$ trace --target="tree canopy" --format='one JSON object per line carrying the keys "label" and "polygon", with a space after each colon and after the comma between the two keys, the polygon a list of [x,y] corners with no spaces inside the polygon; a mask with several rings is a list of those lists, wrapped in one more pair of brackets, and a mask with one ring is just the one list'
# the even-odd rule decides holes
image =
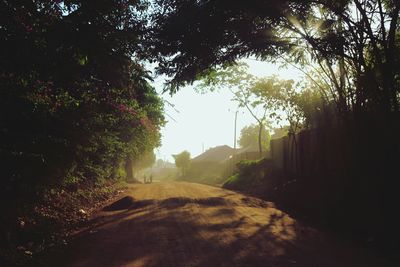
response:
{"label": "tree canopy", "polygon": [[172,155],[175,161],[175,164],[177,168],[181,169],[181,172],[182,176],[185,176],[190,165],[191,159],[191,157],[190,152],[189,152],[185,150],[178,154]]}
{"label": "tree canopy", "polygon": [[154,48],[156,58],[160,63],[159,72],[172,76],[170,83],[172,91],[185,82],[191,82],[195,80],[198,74],[205,72],[211,67],[218,65],[232,62],[239,58],[253,54],[263,58],[270,56],[276,56],[289,49],[291,45],[288,39],[278,38],[279,26],[283,24],[284,17],[306,17],[307,4],[302,1],[281,1],[273,0],[265,1],[257,0],[232,2],[227,0],[195,1],[180,0],[172,1],[159,0],[151,17],[153,22],[151,43]]}
{"label": "tree canopy", "polygon": [[239,108],[244,108],[248,111],[258,124],[258,145],[261,156],[264,146],[262,140],[263,136],[262,132],[268,119],[272,119],[277,123],[289,123],[290,133],[297,133],[302,127],[309,114],[305,112],[306,106],[310,99],[307,91],[299,92],[295,90],[295,84],[293,80],[288,80],[280,79],[275,75],[268,77],[259,78],[249,73],[249,66],[243,62],[239,62],[238,64],[227,66],[218,67],[202,75],[196,88],[201,91],[221,89],[227,89],[231,91],[233,95],[232,100],[237,102]]}
{"label": "tree canopy", "polygon": [[[167,1],[159,0],[151,17],[154,25],[151,29],[152,36],[149,40],[156,52],[151,53],[154,59],[160,61],[158,71],[170,76],[169,88],[173,93],[179,87],[188,82],[193,82],[199,75],[203,75],[218,65],[230,64],[239,58],[251,55],[272,61],[282,61],[289,64],[295,64],[315,82],[310,71],[315,71],[323,80],[317,85],[327,100],[335,103],[338,114],[343,117],[365,113],[386,114],[392,112],[399,112],[398,95],[400,90],[399,73],[399,33],[399,19],[400,3],[396,0],[383,1],[379,0],[313,1],[273,1],[252,0],[248,1],[207,1],[183,0]],[[329,89],[325,91],[325,83]]]}
{"label": "tree canopy", "polygon": [[148,151],[160,144],[159,128],[164,124],[163,103],[150,83],[150,77],[137,58],[146,23],[141,16],[147,5],[144,1],[115,0],[111,1],[0,1],[0,40],[2,47],[0,54],[0,140],[0,158],[6,168],[3,172],[6,182],[5,190],[17,190],[16,186],[23,186],[29,191],[30,185],[45,185],[49,183],[67,183],[79,180],[95,180],[101,177],[106,178],[115,177],[119,165],[126,157],[138,158],[143,151]]}
{"label": "tree canopy", "polygon": [[[321,125],[332,124],[343,132],[341,155],[347,162],[339,172],[326,168],[329,173],[324,179],[302,179],[319,193],[319,198],[328,187],[338,191],[337,197],[325,196],[323,201],[342,204],[354,193],[360,205],[348,206],[361,208],[377,203],[375,210],[383,207],[386,218],[396,208],[398,181],[392,178],[397,169],[400,127],[400,0],[250,0],[244,1],[206,0],[2,0],[0,4],[0,159],[2,167],[0,208],[7,216],[0,218],[0,228],[8,239],[22,210],[37,211],[32,204],[56,187],[78,191],[81,185],[100,185],[102,181],[122,176],[121,165],[132,166],[133,161],[141,168],[154,161],[153,149],[160,145],[160,128],[164,125],[163,102],[151,85],[152,79],[145,67],[147,63],[158,63],[157,74],[168,75],[167,89],[172,94],[184,85],[201,79],[205,88],[211,89],[219,83],[230,87],[239,106],[247,109],[258,123],[243,130],[240,144],[244,146],[257,129],[260,155],[268,135],[263,133],[267,118],[279,119],[279,111],[285,112],[290,124],[289,133],[295,133],[299,127],[319,127],[320,151],[326,154],[333,142],[322,137],[332,129]],[[299,84],[273,76],[260,79],[248,74],[246,66],[238,63],[239,59],[250,56],[263,60],[293,66],[304,73],[306,79]],[[186,175],[190,162],[190,152],[184,151],[174,156],[176,166]],[[379,135],[386,142],[370,142]],[[12,242],[3,242],[14,248],[20,247]],[[369,198],[374,191],[378,201]],[[322,181],[320,187],[310,182]],[[256,114],[255,109],[261,110],[261,114]]]}
{"label": "tree canopy", "polygon": [[[252,124],[241,129],[241,132],[238,141],[239,146],[242,148],[258,148],[259,126],[259,125]],[[269,149],[269,145],[270,137],[269,130],[263,124],[263,128],[261,132],[262,133],[261,138],[262,150],[264,151],[268,151]]]}
{"label": "tree canopy", "polygon": [[135,171],[139,171],[150,167],[154,164],[156,163],[156,156],[153,150],[142,153],[133,163],[133,167]]}

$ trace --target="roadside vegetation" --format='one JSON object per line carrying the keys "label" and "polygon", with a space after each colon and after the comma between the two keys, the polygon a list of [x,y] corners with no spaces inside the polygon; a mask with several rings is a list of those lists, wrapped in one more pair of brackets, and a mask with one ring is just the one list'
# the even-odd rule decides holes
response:
{"label": "roadside vegetation", "polygon": [[[118,182],[128,179],[135,181],[135,171],[149,166],[155,161],[154,148],[160,145],[160,129],[165,123],[163,102],[152,85],[152,78],[145,66],[156,62],[155,74],[167,76],[165,91],[174,94],[184,86],[196,82],[199,90],[231,90],[239,107],[247,110],[253,117],[257,126],[258,160],[270,149],[271,159],[239,162],[236,173],[225,182],[225,187],[237,189],[265,188],[265,194],[333,229],[338,229],[391,252],[398,251],[399,221],[395,213],[400,203],[398,169],[400,145],[400,2],[396,0],[351,0],[339,1],[261,0],[239,1],[217,0],[148,0],[72,1],[17,0],[0,2],[0,160],[2,167],[0,236],[3,241],[0,245],[1,266],[22,258],[27,257],[53,244],[52,233],[83,220],[91,207],[115,194]],[[275,76],[259,78],[248,74],[248,67],[240,61],[247,57],[295,67],[305,75],[302,81],[285,80]],[[267,129],[271,120],[287,126],[287,136],[275,144],[282,146],[280,157],[273,141],[269,148]],[[188,176],[193,166],[188,151],[174,156],[180,177]]]}
{"label": "roadside vegetation", "polygon": [[[282,199],[302,212],[328,223],[330,228],[336,228],[365,240],[373,240],[371,244],[385,247],[395,252],[398,247],[393,240],[400,238],[399,221],[392,211],[397,209],[399,181],[396,177],[400,144],[398,136],[400,132],[400,72],[400,28],[399,23],[400,5],[398,1],[362,0],[336,1],[257,1],[232,3],[227,1],[174,1],[169,3],[159,0],[154,16],[154,46],[161,49],[155,58],[161,62],[157,71],[170,76],[169,88],[173,93],[186,84],[199,81],[204,90],[229,89],[237,96],[238,104],[251,112],[254,107],[265,108],[265,113],[255,119],[261,126],[270,115],[274,120],[283,115],[283,119],[289,122],[288,142],[293,143],[291,155],[300,159],[292,166],[284,166],[282,184],[292,181],[291,190],[282,190]],[[250,56],[254,58],[293,66],[303,73],[305,78],[299,83],[281,80],[275,77],[253,78],[239,59]],[[318,155],[311,164],[307,154]],[[302,162],[309,165],[301,170]],[[307,144],[304,148],[298,144]]]}
{"label": "roadside vegetation", "polygon": [[0,265],[7,266],[39,252],[45,247],[64,240],[67,227],[83,220],[98,203],[107,199],[117,192],[115,184],[129,176],[131,162],[137,161],[142,154],[151,153],[160,143],[160,128],[164,124],[163,103],[150,83],[151,78],[139,60],[139,49],[143,36],[144,22],[139,15],[146,7],[145,3],[121,1],[1,1],[0,6],[0,121],[0,158],[2,169],[0,195],[0,207],[3,215],[0,220]]}

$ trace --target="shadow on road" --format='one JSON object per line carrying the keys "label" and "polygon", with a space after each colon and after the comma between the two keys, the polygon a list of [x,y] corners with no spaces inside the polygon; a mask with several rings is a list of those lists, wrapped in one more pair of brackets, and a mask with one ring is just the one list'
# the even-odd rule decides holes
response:
{"label": "shadow on road", "polygon": [[130,209],[135,209],[142,208],[146,206],[156,204],[160,207],[171,209],[176,208],[182,207],[188,204],[196,204],[206,206],[215,206],[228,205],[227,200],[221,197],[215,197],[195,199],[196,198],[178,197],[170,198],[163,200],[159,201],[153,200],[134,200],[131,196],[126,196],[103,208],[103,211],[114,211]]}
{"label": "shadow on road", "polygon": [[137,209],[142,208],[155,203],[155,201],[153,200],[135,200],[131,197],[130,196],[126,196],[122,198],[103,208],[103,211],[116,211],[130,209]]}
{"label": "shadow on road", "polygon": [[364,262],[354,251],[347,251],[336,244],[325,242],[324,238],[315,232],[289,220],[286,214],[263,203],[256,209],[263,209],[263,217],[255,217],[255,202],[245,198],[237,203],[221,197],[196,198],[176,197],[160,200],[135,200],[129,196],[118,200],[105,208],[103,217],[94,221],[94,227],[84,232],[69,246],[63,251],[53,254],[51,261],[41,262],[40,266],[182,266],[308,266],[353,266],[379,266],[366,259]]}

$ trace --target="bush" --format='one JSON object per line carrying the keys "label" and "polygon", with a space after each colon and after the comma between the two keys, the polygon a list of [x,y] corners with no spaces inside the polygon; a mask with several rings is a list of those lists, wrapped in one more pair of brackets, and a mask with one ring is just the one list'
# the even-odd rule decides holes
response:
{"label": "bush", "polygon": [[270,160],[268,159],[263,159],[259,160],[248,160],[240,161],[237,165],[237,173],[228,178],[228,180],[222,186],[229,189],[249,191],[256,189],[263,189],[269,185],[273,180],[272,174],[274,170]]}

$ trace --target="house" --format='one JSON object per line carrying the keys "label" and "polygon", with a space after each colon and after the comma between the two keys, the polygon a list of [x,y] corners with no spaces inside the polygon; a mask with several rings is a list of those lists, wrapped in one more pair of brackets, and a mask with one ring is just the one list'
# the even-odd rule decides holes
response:
{"label": "house", "polygon": [[209,149],[203,153],[192,159],[192,162],[214,162],[219,163],[224,161],[234,154],[235,149],[227,145],[223,145],[212,148]]}

